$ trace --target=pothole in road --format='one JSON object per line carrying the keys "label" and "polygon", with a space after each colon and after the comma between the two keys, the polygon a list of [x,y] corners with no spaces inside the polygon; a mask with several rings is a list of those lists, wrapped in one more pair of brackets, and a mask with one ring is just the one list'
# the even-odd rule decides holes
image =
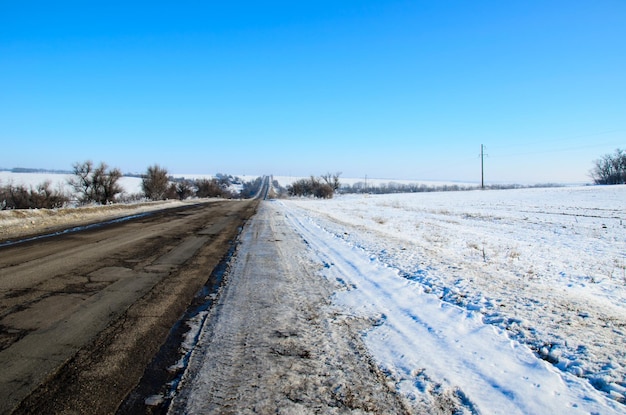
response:
{"label": "pothole in road", "polygon": [[31,304],[24,309],[12,313],[2,319],[0,323],[4,326],[19,330],[33,330],[44,329],[70,315],[80,304],[86,297],[85,295],[75,294],[57,293],[44,298]]}
{"label": "pothole in road", "polygon": [[18,341],[32,331],[28,330],[17,329],[12,327],[8,327],[0,324],[0,351],[5,350],[13,344]]}
{"label": "pothole in road", "polygon": [[90,282],[111,282],[116,281],[122,278],[126,278],[131,277],[135,275],[134,271],[128,268],[120,267],[105,267],[93,272],[88,275]]}

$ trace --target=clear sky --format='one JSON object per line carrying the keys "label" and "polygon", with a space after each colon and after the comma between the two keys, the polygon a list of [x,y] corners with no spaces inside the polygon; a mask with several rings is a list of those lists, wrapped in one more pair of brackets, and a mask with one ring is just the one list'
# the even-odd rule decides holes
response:
{"label": "clear sky", "polygon": [[459,1],[309,0],[297,1],[0,1],[0,167],[36,167],[68,170],[75,161],[103,161],[126,172],[141,172],[156,162],[174,173],[270,174],[296,176],[341,171],[344,177],[480,181],[480,145],[486,145],[485,176],[487,181],[522,182],[586,182],[594,159],[626,146],[626,0]]}

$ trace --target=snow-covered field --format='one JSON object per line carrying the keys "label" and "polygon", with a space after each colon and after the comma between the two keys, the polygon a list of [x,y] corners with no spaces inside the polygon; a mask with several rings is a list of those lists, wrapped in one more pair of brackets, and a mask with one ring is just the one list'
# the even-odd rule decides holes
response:
{"label": "snow-covered field", "polygon": [[407,398],[419,401],[440,388],[452,390],[470,413],[626,413],[626,186],[614,186],[433,193],[372,196],[339,196],[332,200],[288,200],[278,202],[293,225],[309,245],[325,276],[345,287],[335,295],[334,305],[345,314],[370,318],[375,326],[364,334],[366,343],[377,361]]}

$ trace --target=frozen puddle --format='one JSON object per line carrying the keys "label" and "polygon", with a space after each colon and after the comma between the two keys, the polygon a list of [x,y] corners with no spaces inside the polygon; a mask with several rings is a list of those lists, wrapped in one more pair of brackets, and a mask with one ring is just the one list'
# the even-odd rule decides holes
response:
{"label": "frozen puddle", "polygon": [[394,382],[396,390],[406,399],[418,406],[437,405],[436,398],[446,394],[461,413],[499,414],[595,413],[602,414],[623,413],[624,406],[609,399],[585,380],[563,371],[536,357],[529,348],[511,340],[502,330],[484,323],[481,314],[441,301],[437,296],[425,293],[422,285],[399,276],[398,271],[381,263],[361,249],[353,246],[337,235],[326,231],[309,218],[305,218],[287,203],[283,208],[291,224],[306,241],[316,261],[324,264],[323,275],[330,280],[340,282],[344,289],[335,294],[333,304],[344,314],[371,319],[374,323],[372,328],[363,332],[367,348],[381,368]]}

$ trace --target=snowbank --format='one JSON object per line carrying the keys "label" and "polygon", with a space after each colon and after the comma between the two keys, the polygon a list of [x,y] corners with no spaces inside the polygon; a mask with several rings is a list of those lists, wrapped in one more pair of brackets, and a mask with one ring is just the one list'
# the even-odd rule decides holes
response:
{"label": "snowbank", "polygon": [[200,200],[205,202],[209,199],[178,201],[174,200],[128,204],[116,204],[104,206],[89,206],[73,208],[49,209],[9,210],[0,210],[0,241],[18,238],[22,236],[48,232],[54,232],[60,229],[95,223],[148,212],[156,210],[171,208],[179,206],[198,203]]}

